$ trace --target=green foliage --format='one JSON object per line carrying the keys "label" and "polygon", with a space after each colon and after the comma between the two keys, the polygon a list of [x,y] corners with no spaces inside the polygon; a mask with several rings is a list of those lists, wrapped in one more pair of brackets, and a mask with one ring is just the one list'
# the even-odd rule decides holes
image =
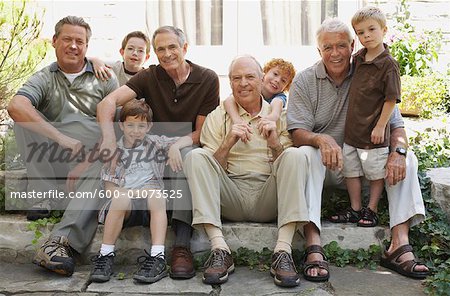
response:
{"label": "green foliage", "polygon": [[7,102],[12,96],[23,82],[27,78],[34,72],[37,66],[44,58],[49,47],[49,42],[39,38],[42,26],[43,13],[39,15],[35,13],[31,15],[26,12],[26,8],[29,4],[28,0],[20,1],[0,1],[0,95],[3,103]]}
{"label": "green foliage", "polygon": [[430,118],[434,115],[448,110],[446,105],[448,100],[447,96],[450,89],[450,85],[448,77],[434,73],[423,77],[415,76],[401,76],[402,90],[402,101],[398,105],[402,112],[402,113],[406,113],[410,112],[418,114],[421,118]]}
{"label": "green foliage", "polygon": [[419,167],[419,171],[424,171],[429,168],[444,167],[450,167],[450,132],[444,128],[440,129],[432,128],[428,128],[423,132],[416,132],[415,136],[409,138],[409,142],[411,147],[418,159]]}
{"label": "green foliage", "polygon": [[232,253],[234,259],[236,257],[235,264],[239,266],[247,266],[251,269],[257,268],[260,271],[266,271],[270,269],[271,257],[273,252],[266,247],[260,252],[250,250],[246,248],[240,247],[237,251]]}
{"label": "green foliage", "polygon": [[27,224],[27,229],[31,231],[34,231],[35,236],[32,241],[32,244],[37,244],[38,240],[42,237],[43,234],[41,230],[46,227],[47,227],[48,224],[54,224],[58,223],[61,219],[61,216],[57,216],[59,215],[57,214],[52,213],[52,217],[48,218],[39,219],[35,221],[30,221],[28,225]]}
{"label": "green foliage", "polygon": [[401,0],[398,8],[398,12],[394,15],[396,22],[394,26],[394,31],[388,39],[388,43],[392,56],[399,62],[401,75],[418,76],[423,76],[430,72],[433,62],[438,62],[438,53],[441,47],[443,36],[441,30],[418,32],[414,26],[410,23],[410,17],[409,6],[406,0]]}
{"label": "green foliage", "polygon": [[17,145],[15,139],[14,133],[12,129],[9,129],[7,133],[0,137],[0,170],[13,169],[19,169],[24,168],[24,164],[19,154]]}
{"label": "green foliage", "polygon": [[120,280],[125,280],[126,278],[126,277],[125,273],[121,272],[120,271],[117,275],[117,279]]}
{"label": "green foliage", "polygon": [[381,251],[380,246],[375,245],[371,245],[367,251],[361,248],[356,250],[344,249],[340,248],[336,241],[333,241],[328,244],[324,246],[325,253],[329,261],[339,267],[343,267],[349,264],[354,265],[359,268],[366,268],[375,269],[378,264]]}
{"label": "green foliage", "polygon": [[424,259],[427,265],[432,270],[432,275],[427,278],[425,282],[426,287],[425,292],[431,295],[449,295],[450,289],[450,227],[446,215],[431,196],[431,185],[430,180],[424,173],[420,173],[419,178],[426,209],[426,220],[422,223],[411,229],[410,234],[410,241],[415,246],[421,246],[421,249],[415,250],[418,257]]}

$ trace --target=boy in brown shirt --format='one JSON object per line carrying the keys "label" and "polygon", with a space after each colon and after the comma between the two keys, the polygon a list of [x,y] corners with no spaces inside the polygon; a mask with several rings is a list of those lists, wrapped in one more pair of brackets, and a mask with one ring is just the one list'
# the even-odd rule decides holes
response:
{"label": "boy in brown shirt", "polygon": [[[387,46],[382,42],[387,30],[385,15],[377,7],[364,7],[355,13],[352,19],[352,25],[359,40],[364,47],[353,56],[354,73],[349,92],[349,105],[346,119],[344,145],[343,149],[344,165],[343,173],[346,178],[346,183],[350,198],[351,207],[344,212],[329,218],[333,222],[356,222],[359,227],[373,227],[378,224],[377,207],[384,186],[385,168],[389,151],[389,138],[390,132],[388,122],[396,103],[400,102],[400,76],[398,63],[390,54]],[[370,199],[367,207],[362,207],[361,200],[361,179],[364,175],[370,182]]]}

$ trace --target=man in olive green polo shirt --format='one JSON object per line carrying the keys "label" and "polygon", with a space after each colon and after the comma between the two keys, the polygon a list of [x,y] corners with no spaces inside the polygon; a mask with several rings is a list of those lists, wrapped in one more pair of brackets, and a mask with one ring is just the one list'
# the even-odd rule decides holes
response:
{"label": "man in olive green polo shirt", "polygon": [[[67,16],[56,24],[52,44],[55,49],[57,62],[37,72],[21,87],[8,106],[8,111],[15,124],[17,142],[22,154],[26,160],[27,173],[29,178],[28,191],[47,192],[58,187],[58,179],[64,179],[70,170],[70,177],[77,176],[81,166],[77,162],[62,156],[61,152],[74,156],[82,150],[89,151],[99,139],[101,134],[96,122],[96,114],[97,104],[107,95],[119,87],[116,77],[104,82],[96,79],[91,64],[85,57],[91,32],[90,26],[81,17]],[[68,275],[72,274],[74,264],[70,254],[69,246],[82,253],[90,241],[90,237],[87,233],[95,233],[96,227],[95,211],[85,211],[85,206],[94,209],[94,205],[74,200],[69,205],[61,222],[54,229],[51,237],[40,249],[35,259],[35,263],[59,273]],[[90,190],[99,183],[95,168],[89,170],[93,180],[80,181],[77,190]],[[48,210],[42,209],[29,217],[35,219],[42,217],[38,214],[47,214]],[[69,210],[75,208],[79,211]]]}

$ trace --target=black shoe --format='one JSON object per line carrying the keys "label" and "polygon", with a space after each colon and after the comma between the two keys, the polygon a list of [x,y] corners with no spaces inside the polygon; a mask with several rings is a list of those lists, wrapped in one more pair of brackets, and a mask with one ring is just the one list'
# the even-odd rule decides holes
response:
{"label": "black shoe", "polygon": [[168,275],[168,270],[166,262],[164,255],[160,254],[156,256],[152,256],[145,250],[146,255],[138,257],[137,261],[140,266],[138,270],[133,277],[137,281],[143,283],[153,283],[158,281]]}
{"label": "black shoe", "polygon": [[112,267],[114,262],[115,253],[113,252],[112,252],[108,254],[103,256],[104,255],[99,254],[90,259],[94,264],[93,268],[90,275],[90,281],[95,282],[105,282],[109,281],[111,276],[113,273]]}
{"label": "black shoe", "polygon": [[300,279],[296,269],[291,255],[285,251],[280,251],[272,255],[272,261],[270,269],[270,273],[274,278],[274,283],[279,286],[286,287],[294,287],[299,285]]}
{"label": "black shoe", "polygon": [[41,202],[37,203],[33,205],[31,209],[27,211],[27,215],[26,216],[28,221],[35,221],[39,219],[48,218],[51,216],[51,208],[49,200],[44,200]]}
{"label": "black shoe", "polygon": [[52,236],[39,248],[33,260],[33,263],[52,271],[56,272],[56,273],[68,276],[72,275],[74,271],[74,262],[68,239],[64,236]]}

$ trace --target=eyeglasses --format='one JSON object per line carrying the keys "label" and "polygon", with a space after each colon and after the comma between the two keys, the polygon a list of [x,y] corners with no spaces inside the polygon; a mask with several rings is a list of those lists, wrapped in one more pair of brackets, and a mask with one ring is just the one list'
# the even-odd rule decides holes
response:
{"label": "eyeglasses", "polygon": [[136,53],[138,55],[143,55],[145,54],[145,50],[141,49],[136,49],[132,47],[128,47],[130,48],[126,48],[125,50],[128,54],[132,54]]}

